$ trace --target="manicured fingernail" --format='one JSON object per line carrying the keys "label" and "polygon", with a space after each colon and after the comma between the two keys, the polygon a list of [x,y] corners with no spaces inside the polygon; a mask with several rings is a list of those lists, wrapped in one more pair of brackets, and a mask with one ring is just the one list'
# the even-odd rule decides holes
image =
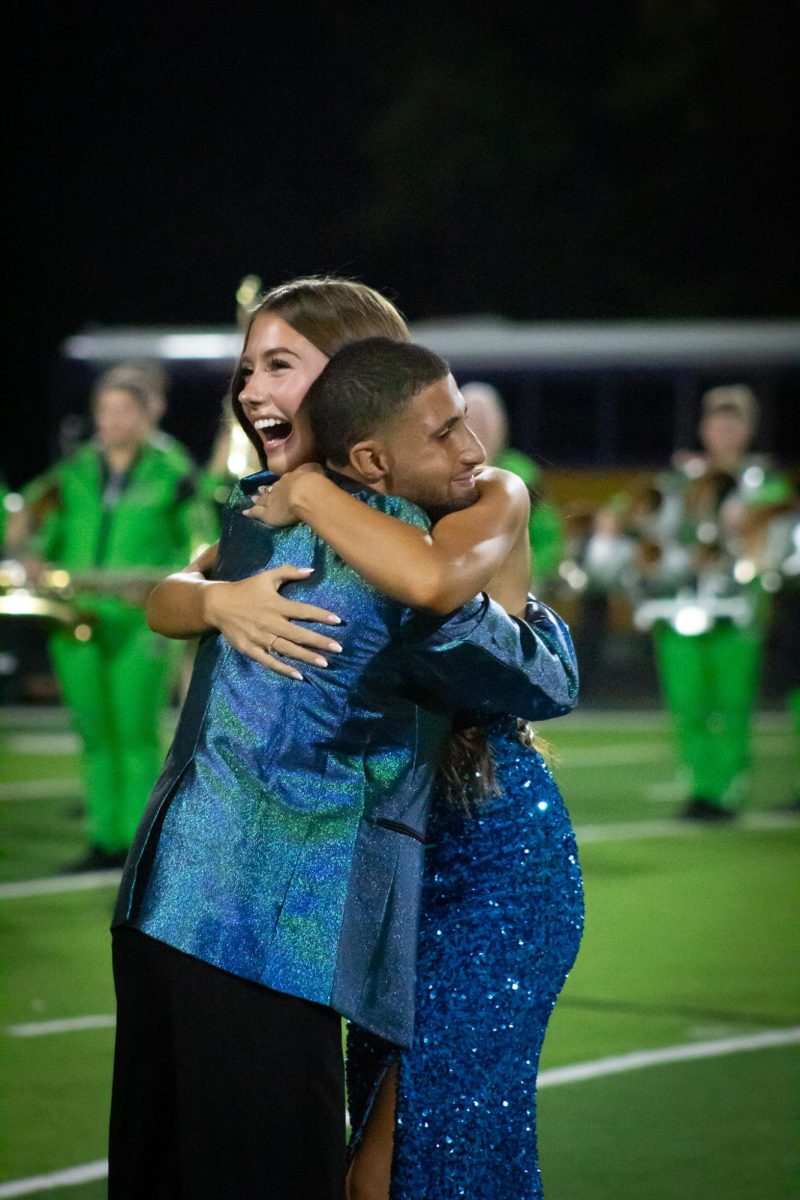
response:
{"label": "manicured fingernail", "polygon": [[337,642],[333,641],[328,643],[327,649],[336,653],[342,652],[343,647]]}
{"label": "manicured fingernail", "polygon": [[337,616],[331,613],[326,619],[328,623],[337,624],[341,624],[341,619]]}
{"label": "manicured fingernail", "polygon": [[307,567],[305,568],[297,568],[300,572],[308,574],[312,573],[314,571],[314,567]]}
{"label": "manicured fingernail", "polygon": [[299,671],[293,670],[291,672],[291,677],[296,680],[302,681],[304,677]]}
{"label": "manicured fingernail", "polygon": [[320,656],[316,656],[313,661],[317,665],[323,667],[328,667],[328,661]]}

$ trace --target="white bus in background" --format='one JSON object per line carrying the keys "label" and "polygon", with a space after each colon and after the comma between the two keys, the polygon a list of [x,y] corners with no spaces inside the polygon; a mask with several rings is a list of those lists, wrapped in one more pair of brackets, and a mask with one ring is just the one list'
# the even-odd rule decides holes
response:
{"label": "white bus in background", "polygon": [[[692,321],[522,322],[489,316],[470,316],[412,323],[412,337],[447,358],[459,383],[480,378],[497,386],[509,410],[512,443],[545,466],[563,469],[661,467],[676,448],[693,445],[701,392],[718,383],[740,381],[753,386],[761,407],[758,447],[777,455],[789,468],[800,461],[800,320],[698,320]],[[220,410],[241,345],[241,332],[235,326],[204,328],[94,328],[67,338],[62,347],[52,395],[60,422],[67,420],[67,440],[78,434],[92,380],[109,365],[128,360],[158,362],[166,375],[171,406],[164,426],[187,444],[201,461],[208,452],[218,425]]]}

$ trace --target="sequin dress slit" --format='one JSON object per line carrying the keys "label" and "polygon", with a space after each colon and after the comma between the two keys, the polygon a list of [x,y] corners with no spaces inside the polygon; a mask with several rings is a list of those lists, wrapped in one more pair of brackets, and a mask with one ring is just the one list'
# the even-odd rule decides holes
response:
{"label": "sequin dress slit", "polygon": [[542,1196],[536,1141],[536,1077],[547,1021],[578,951],[583,925],[583,892],[575,839],[565,805],[551,772],[536,749],[521,744],[516,720],[502,717],[487,728],[500,794],[482,801],[476,815],[446,801],[441,788],[434,803],[426,855],[419,946],[415,1034],[412,1049],[400,1052],[352,1025],[348,1030],[348,1084],[353,1153],[357,1147],[374,1097],[388,1063],[398,1057],[397,1109],[391,1200],[448,1200],[459,1197],[489,1200],[536,1200]]}

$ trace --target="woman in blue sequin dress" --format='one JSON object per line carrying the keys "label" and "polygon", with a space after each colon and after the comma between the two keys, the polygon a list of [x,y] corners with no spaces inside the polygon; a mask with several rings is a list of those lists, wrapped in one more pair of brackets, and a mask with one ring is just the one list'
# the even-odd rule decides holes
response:
{"label": "woman in blue sequin dress", "polygon": [[[475,785],[470,754],[464,756],[460,792],[442,781],[433,805],[423,887],[414,1046],[403,1053],[354,1026],[348,1028],[347,1070],[354,1164],[371,1116],[376,1124],[372,1144],[367,1143],[363,1179],[350,1181],[353,1200],[391,1195],[392,1200],[448,1200],[452,1197],[534,1200],[542,1195],[536,1143],[536,1077],[547,1021],[578,951],[583,925],[583,890],[575,840],[567,810],[549,767],[516,720],[506,717],[485,730],[495,775],[494,795]],[[390,1192],[385,1181],[387,1126],[393,1137]]]}
{"label": "woman in blue sequin dress", "polygon": [[[454,744],[462,748],[457,781],[442,779],[433,808],[423,887],[414,1046],[403,1053],[356,1027],[348,1029],[348,1090],[352,1126],[350,1192],[351,1200],[447,1200],[451,1197],[473,1197],[480,1200],[534,1200],[542,1195],[535,1136],[536,1077],[547,1021],[577,953],[583,926],[583,892],[574,833],[555,779],[528,732],[511,715],[482,730],[471,730],[467,713]],[[514,509],[520,490],[499,471],[488,477],[497,486],[490,503],[447,515],[433,527],[432,548],[443,556],[443,569],[427,571],[418,549],[394,520],[348,522],[348,496],[341,505],[327,479],[305,470],[287,475],[259,505],[262,517],[275,524],[300,515],[378,588],[419,604],[420,579],[427,580],[426,606],[446,610],[483,587],[511,611],[523,611],[529,574],[526,523]],[[506,534],[504,560],[495,546],[486,551],[480,567],[463,564],[469,553],[497,538],[503,521],[518,533]]]}
{"label": "woman in blue sequin dress", "polygon": [[[383,1075],[397,1059],[396,1121],[390,1195],[394,1199],[472,1197],[482,1200],[532,1200],[542,1195],[536,1147],[536,1077],[547,1021],[578,950],[583,922],[582,884],[574,836],[560,792],[538,750],[521,745],[515,722],[506,719],[487,729],[500,792],[482,800],[476,812],[466,811],[440,788],[434,804],[424,881],[419,946],[415,1045],[398,1056],[390,1046],[351,1026],[348,1031],[348,1076],[354,1151]],[[360,1195],[381,1195],[365,1188]]]}
{"label": "woman in blue sequin dress", "polygon": [[[535,1092],[538,1061],[547,1020],[579,947],[583,915],[580,869],[569,819],[550,770],[511,716],[484,731],[489,753],[465,753],[457,787],[441,785],[434,808],[424,877],[415,1043],[404,1053],[356,1029],[349,1030],[348,1083],[352,1127],[350,1193],[353,1200],[442,1200],[462,1196],[491,1200],[530,1199],[541,1196],[535,1138]],[[291,431],[255,431],[241,412],[237,415],[271,469],[286,473],[249,514],[275,525],[304,519],[373,585],[406,604],[447,613],[483,589],[513,614],[524,614],[530,575],[527,491],[515,476],[494,469],[481,476],[479,501],[470,508],[441,517],[430,537],[355,502],[308,463],[314,448],[299,436],[301,424],[285,402],[280,409]],[[309,619],[302,606],[282,599],[277,590],[290,568],[230,585],[216,623],[228,640],[266,665],[287,675],[320,652],[323,639],[291,621]],[[189,590],[185,581],[177,589],[162,586],[163,632],[179,637]],[[291,363],[281,363],[274,386],[290,387]],[[198,581],[213,569],[214,547],[199,566]],[[496,787],[487,787],[486,772],[494,774]],[[337,281],[325,281],[332,300]]]}

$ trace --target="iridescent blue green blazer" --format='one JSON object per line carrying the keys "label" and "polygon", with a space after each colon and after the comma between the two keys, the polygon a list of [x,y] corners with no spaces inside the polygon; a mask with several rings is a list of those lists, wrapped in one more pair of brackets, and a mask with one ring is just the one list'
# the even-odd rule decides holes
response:
{"label": "iridescent blue green blazer", "polygon": [[[434,774],[456,708],[542,719],[566,713],[576,702],[577,678],[573,648],[566,627],[548,607],[532,603],[528,623],[510,618],[484,594],[444,619],[413,612],[376,591],[304,524],[276,530],[240,515],[258,486],[273,477],[262,472],[241,481],[224,514],[216,576],[233,581],[285,562],[315,568],[309,581],[285,586],[283,593],[339,613],[344,623],[335,633],[343,648],[326,669],[303,665],[303,683],[269,671],[234,649],[215,631],[202,638],[178,727],[124,870],[112,927],[128,924],[192,956],[275,990],[331,1006],[344,1016],[402,1046],[412,1037],[417,927],[426,825]],[[426,529],[429,521],[415,505],[331,476],[370,506]]]}

